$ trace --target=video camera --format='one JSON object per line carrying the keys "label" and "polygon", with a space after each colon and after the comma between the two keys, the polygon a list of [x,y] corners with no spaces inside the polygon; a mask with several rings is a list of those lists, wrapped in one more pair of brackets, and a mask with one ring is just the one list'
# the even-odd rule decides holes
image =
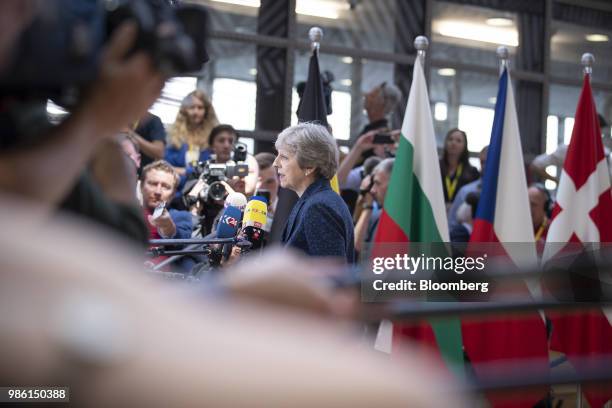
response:
{"label": "video camera", "polygon": [[144,51],[151,56],[157,69],[168,77],[199,71],[209,58],[205,46],[208,35],[208,13],[203,6],[177,4],[177,0],[55,0],[37,2],[39,9],[33,21],[21,35],[12,55],[11,64],[0,78],[0,93],[45,102],[50,99],[62,106],[70,108],[77,105],[82,94],[97,78],[103,47],[117,28],[126,21],[133,21],[138,27],[137,38],[131,52]]}
{"label": "video camera", "polygon": [[207,39],[208,13],[204,7],[193,5],[176,5],[176,0],[55,0],[37,2],[34,19],[18,38],[6,67],[0,76],[0,91],[3,107],[0,117],[0,123],[16,137],[0,147],[6,148],[28,146],[35,142],[53,126],[46,112],[48,99],[69,110],[78,106],[83,96],[98,77],[102,54],[105,45],[117,27],[126,21],[133,21],[139,30],[131,53],[143,50],[150,55],[158,70],[166,76],[174,76],[199,71],[208,58],[205,45]]}
{"label": "video camera", "polygon": [[[213,200],[223,200],[226,192],[225,188],[221,182],[231,179],[236,176],[239,177],[247,177],[249,170],[248,164],[246,163],[247,153],[247,148],[245,144],[241,143],[236,143],[232,155],[232,159],[226,163],[215,163],[212,159],[205,162],[200,162],[193,166],[194,170],[191,176],[194,179],[202,179],[208,187],[203,189],[199,196],[200,200],[205,201],[209,198]],[[188,183],[183,191],[188,193],[192,187],[186,188],[192,183]]]}

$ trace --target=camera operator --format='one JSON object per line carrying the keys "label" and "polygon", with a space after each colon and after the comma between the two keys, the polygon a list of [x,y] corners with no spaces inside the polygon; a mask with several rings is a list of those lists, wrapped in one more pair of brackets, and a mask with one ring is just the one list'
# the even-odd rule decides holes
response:
{"label": "camera operator", "polygon": [[[153,67],[150,57],[143,52],[127,53],[132,49],[137,33],[136,25],[130,22],[123,24],[114,32],[102,53],[99,74],[81,102],[61,124],[37,135],[35,140],[24,141],[23,135],[18,134],[11,125],[9,114],[16,99],[3,94],[0,112],[2,132],[0,158],[0,189],[43,204],[50,210],[61,202],[75,184],[88,183],[82,172],[100,149],[99,143],[110,139],[124,126],[140,117],[155,100],[161,91],[164,82],[162,76]],[[0,24],[1,51],[0,70],[12,62],[6,58],[17,45],[17,39],[37,11],[32,1],[1,1],[0,16],[10,24]],[[103,203],[97,203],[100,208],[114,204],[112,198]],[[41,176],[40,169],[44,169],[45,177]]]}
{"label": "camera operator", "polygon": [[191,182],[192,186],[188,183],[182,191],[187,191],[185,201],[192,213],[200,218],[201,234],[206,235],[211,233],[214,229],[215,220],[224,208],[226,194],[230,192],[238,192],[249,198],[255,193],[257,183],[258,169],[256,160],[247,154],[245,145],[237,142],[238,135],[236,131],[231,125],[223,124],[215,127],[211,132],[209,142],[212,154],[211,159],[195,166],[191,178],[197,177],[197,182]]}

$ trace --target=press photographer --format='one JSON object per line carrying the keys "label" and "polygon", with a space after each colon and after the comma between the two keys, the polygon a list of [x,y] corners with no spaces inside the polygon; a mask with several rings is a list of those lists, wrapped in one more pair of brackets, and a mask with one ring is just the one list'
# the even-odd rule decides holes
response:
{"label": "press photographer", "polygon": [[185,205],[195,214],[199,217],[202,235],[207,235],[214,231],[215,220],[225,205],[224,201],[228,193],[235,192],[248,197],[254,194],[257,181],[258,171],[255,159],[248,155],[246,145],[237,142],[238,134],[231,125],[219,125],[211,131],[209,142],[211,149],[211,159],[193,165],[183,191]]}
{"label": "press photographer", "polygon": [[[111,139],[121,128],[134,122],[143,115],[159,95],[166,77],[198,69],[207,58],[203,42],[205,38],[205,10],[190,7],[172,8],[167,2],[138,0],[113,2],[64,0],[50,2],[9,0],[2,2],[3,44],[0,78],[0,149],[0,189],[49,205],[49,210],[58,206],[71,190],[78,192],[65,208],[87,216],[121,231],[122,212],[134,213],[139,208],[135,201],[118,203],[108,197],[98,180],[83,172],[97,152],[109,150],[100,148],[102,142]],[[71,113],[58,125],[53,125],[47,120],[46,105],[49,98],[67,108]],[[127,231],[127,235],[146,243],[143,220],[140,231]],[[157,30],[161,24],[168,30]],[[107,9],[111,4],[117,7]]]}

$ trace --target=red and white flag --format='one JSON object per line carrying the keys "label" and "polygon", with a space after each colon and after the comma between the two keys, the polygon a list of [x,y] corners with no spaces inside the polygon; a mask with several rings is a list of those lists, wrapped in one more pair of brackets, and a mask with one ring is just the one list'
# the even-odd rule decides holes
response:
{"label": "red and white flag", "polygon": [[[574,127],[560,179],[556,202],[543,256],[543,263],[551,260],[560,255],[568,245],[578,245],[605,242],[612,242],[612,200],[608,167],[604,153],[599,123],[590,85],[590,75],[585,73],[583,86],[576,111]],[[588,312],[549,315],[553,324],[553,333],[551,341],[551,349],[565,353],[569,361],[579,372],[597,364],[598,357],[612,354],[612,312],[601,309],[594,309]],[[583,390],[587,399],[592,407],[602,407],[612,396],[612,389],[594,386],[585,386]]]}

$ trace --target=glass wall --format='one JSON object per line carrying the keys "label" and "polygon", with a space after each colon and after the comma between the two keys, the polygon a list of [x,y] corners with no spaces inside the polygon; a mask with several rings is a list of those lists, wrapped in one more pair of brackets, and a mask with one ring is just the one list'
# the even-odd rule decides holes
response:
{"label": "glass wall", "polygon": [[[232,124],[258,140],[269,142],[278,129],[257,121],[266,106],[255,106],[269,82],[281,83],[281,105],[287,106],[283,112],[271,112],[283,127],[296,122],[297,96],[295,86],[306,79],[309,55],[308,30],[316,25],[324,30],[320,59],[321,70],[331,73],[333,115],[328,118],[337,139],[344,144],[349,143],[367,122],[363,109],[363,93],[384,81],[396,83],[407,93],[409,88],[414,50],[411,44],[416,34],[430,33],[430,42],[426,70],[437,138],[440,146],[447,131],[454,127],[465,128],[470,138],[469,146],[474,155],[489,140],[499,72],[495,50],[501,43],[508,47],[522,136],[524,147],[530,157],[542,151],[552,151],[570,135],[582,79],[580,57],[583,52],[592,52],[596,59],[593,71],[593,88],[598,110],[608,122],[612,121],[612,30],[605,24],[607,13],[612,13],[612,6],[592,11],[576,0],[529,2],[515,2],[488,0],[416,0],[408,2],[401,0],[184,0],[208,6],[211,14],[212,32],[209,47],[211,60],[197,78],[179,78],[169,81],[153,111],[159,113],[166,124],[171,122],[182,96],[196,84],[210,94],[221,121]],[[285,56],[276,62],[277,72],[256,72],[266,54],[261,54],[258,64],[257,53],[263,47],[277,47]],[[545,33],[550,33],[550,44],[546,43]]]}

